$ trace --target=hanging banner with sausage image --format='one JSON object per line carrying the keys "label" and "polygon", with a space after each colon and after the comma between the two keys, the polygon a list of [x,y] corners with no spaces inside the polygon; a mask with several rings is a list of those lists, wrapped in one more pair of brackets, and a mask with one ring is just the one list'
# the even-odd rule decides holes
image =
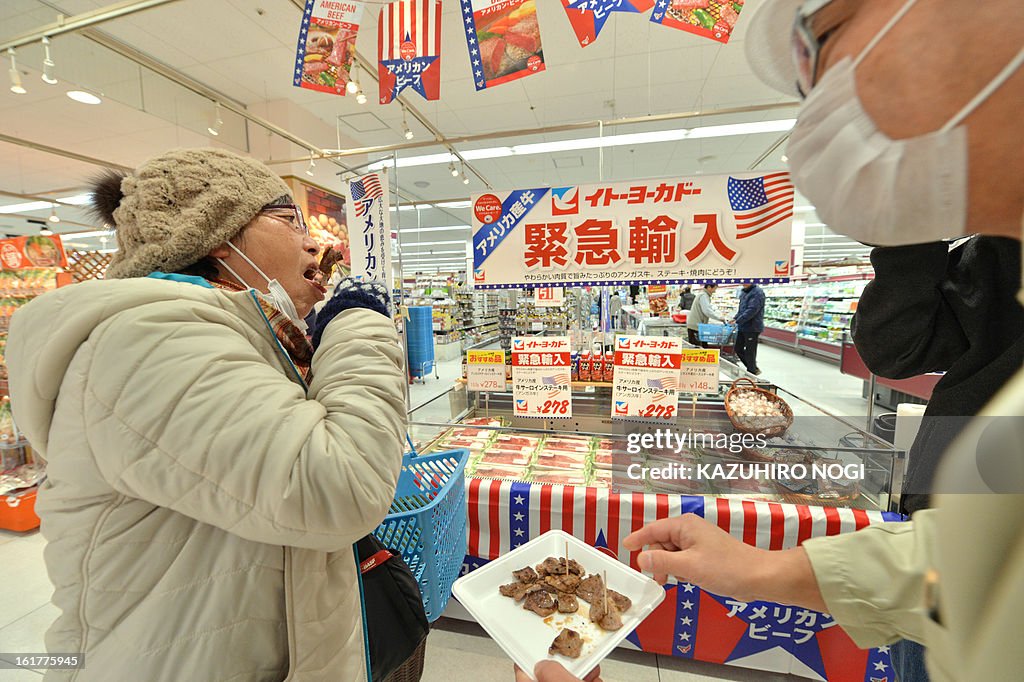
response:
{"label": "hanging banner with sausage image", "polygon": [[478,91],[528,76],[545,70],[540,31],[537,17],[535,0],[461,0],[463,22],[466,33],[475,87]]}
{"label": "hanging banner with sausage image", "polygon": [[744,0],[656,0],[655,9],[651,16],[651,21],[665,26],[692,33],[723,43],[728,43],[744,5]]}
{"label": "hanging banner with sausage image", "polygon": [[380,12],[378,24],[378,68],[380,104],[387,104],[393,101],[407,88],[411,88],[428,101],[438,100],[440,96],[441,48],[441,23],[442,9],[440,0],[400,0],[384,6]]}
{"label": "hanging banner with sausage image", "polygon": [[585,47],[593,43],[598,37],[613,12],[644,13],[655,5],[655,0],[562,0],[562,4],[566,12],[580,45]]}
{"label": "hanging banner with sausage image", "polygon": [[356,39],[363,11],[363,4],[359,2],[330,0],[307,0],[298,39],[293,84],[297,87],[345,96],[356,48]]}

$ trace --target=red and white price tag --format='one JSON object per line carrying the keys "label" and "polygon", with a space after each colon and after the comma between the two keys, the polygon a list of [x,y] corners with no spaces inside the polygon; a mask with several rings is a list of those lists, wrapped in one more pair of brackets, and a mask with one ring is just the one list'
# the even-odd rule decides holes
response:
{"label": "red and white price tag", "polygon": [[512,340],[513,414],[520,417],[566,418],[572,417],[571,372],[571,345],[568,337],[516,337]]}
{"label": "red and white price tag", "polygon": [[677,338],[659,337],[617,336],[616,341],[614,379],[612,401],[612,417],[674,421],[678,414],[679,377],[682,348],[681,340]]}

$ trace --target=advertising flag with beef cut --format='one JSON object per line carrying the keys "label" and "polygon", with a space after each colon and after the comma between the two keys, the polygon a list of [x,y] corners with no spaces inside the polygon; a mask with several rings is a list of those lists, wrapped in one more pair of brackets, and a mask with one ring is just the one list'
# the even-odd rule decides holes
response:
{"label": "advertising flag with beef cut", "polygon": [[535,188],[473,196],[473,281],[476,288],[585,286],[630,283],[664,284],[674,282],[779,282],[788,279],[794,192],[789,174],[744,172],[728,175],[703,175],[639,181],[609,182],[575,187]]}
{"label": "advertising flag with beef cut", "polygon": [[293,86],[345,96],[355,52],[355,45],[364,6],[361,2],[330,0],[307,0],[298,39]]}
{"label": "advertising flag with beef cut", "polygon": [[478,91],[543,71],[545,67],[540,31],[537,17],[535,0],[461,0],[462,14],[474,83]]}
{"label": "advertising flag with beef cut", "polygon": [[438,100],[440,96],[441,48],[441,23],[442,9],[440,0],[401,0],[387,5],[381,9],[378,26],[378,68],[380,104],[387,104],[393,101],[407,88],[411,88],[427,100]]}
{"label": "advertising flag with beef cut", "polygon": [[650,21],[668,27],[699,35],[723,43],[728,43],[744,5],[744,0],[657,0]]}

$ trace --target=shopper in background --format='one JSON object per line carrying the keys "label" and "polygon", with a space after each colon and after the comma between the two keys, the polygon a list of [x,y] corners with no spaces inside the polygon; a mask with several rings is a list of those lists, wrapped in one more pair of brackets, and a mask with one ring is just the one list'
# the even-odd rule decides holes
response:
{"label": "shopper in background", "polygon": [[[928,242],[978,231],[990,236],[1020,237],[1024,212],[1024,183],[1014,180],[1024,176],[1024,143],[1019,131],[1019,106],[1024,94],[1024,17],[1019,0],[996,0],[976,4],[955,23],[948,20],[949,3],[927,0],[894,3],[888,0],[834,1],[764,0],[749,23],[745,43],[751,63],[762,80],[787,94],[806,96],[786,150],[794,181],[832,228],[864,242],[894,246]],[[1024,488],[1020,464],[1024,458],[1017,417],[1024,413],[1024,371],[1016,366],[1014,375],[981,413],[990,419],[974,419],[945,454],[936,477],[935,508],[916,513],[911,522],[871,525],[855,533],[812,539],[795,549],[769,552],[749,546],[693,514],[658,521],[623,540],[624,548],[642,551],[638,563],[662,582],[670,575],[718,593],[746,600],[769,600],[829,612],[861,648],[877,646],[905,638],[926,644],[929,673],[934,680],[1017,680],[1024,665],[1019,619],[1024,607]],[[945,343],[935,333],[920,342]]]}
{"label": "shopper in background", "polygon": [[756,283],[750,282],[743,285],[739,301],[738,311],[733,321],[737,326],[737,336],[735,346],[735,352],[749,372],[758,375],[762,372],[757,365],[757,352],[759,336],[764,330],[765,292]]}
{"label": "shopper in background", "polygon": [[687,285],[683,287],[680,297],[679,309],[686,312],[692,308],[695,298],[690,285]]}
{"label": "shopper in background", "polygon": [[47,679],[106,680],[368,680],[360,579],[352,544],[379,525],[394,497],[406,420],[402,350],[381,293],[366,284],[345,288],[323,307],[313,331],[316,353],[306,339],[303,318],[326,291],[315,279],[318,249],[282,181],[264,165],[222,150],[175,150],[152,159],[127,176],[112,173],[99,181],[92,196],[99,216],[117,229],[118,249],[103,281],[80,283],[37,298],[14,314],[7,344],[13,412],[33,447],[48,461],[48,477],[38,494],[45,558],[60,615],[45,637],[48,652],[83,651],[87,667],[72,674],[48,673]]}
{"label": "shopper in background", "polygon": [[707,347],[707,345],[699,340],[699,325],[709,323],[713,320],[723,322],[723,318],[713,305],[711,300],[718,287],[717,283],[709,283],[704,285],[702,289],[695,297],[692,308],[688,313],[686,323],[689,344],[696,346]]}

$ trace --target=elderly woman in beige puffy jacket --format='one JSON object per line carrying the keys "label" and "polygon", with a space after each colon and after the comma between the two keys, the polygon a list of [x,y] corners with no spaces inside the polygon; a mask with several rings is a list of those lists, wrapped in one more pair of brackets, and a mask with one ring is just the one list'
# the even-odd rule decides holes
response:
{"label": "elderly woman in beige puffy jacket", "polygon": [[316,353],[306,339],[302,318],[326,293],[315,276],[319,248],[309,235],[284,183],[262,164],[218,150],[179,150],[154,158],[126,177],[106,177],[97,184],[96,208],[117,231],[118,249],[105,280],[79,284],[40,297],[14,315],[7,346],[14,417],[49,466],[38,504],[54,601],[62,612],[45,637],[50,652],[85,652],[84,670],[48,673],[47,679],[92,680],[356,681],[368,679],[360,578],[351,544],[380,524],[394,495],[406,423],[403,361],[394,326],[374,292],[353,288],[334,296],[314,333]]}

